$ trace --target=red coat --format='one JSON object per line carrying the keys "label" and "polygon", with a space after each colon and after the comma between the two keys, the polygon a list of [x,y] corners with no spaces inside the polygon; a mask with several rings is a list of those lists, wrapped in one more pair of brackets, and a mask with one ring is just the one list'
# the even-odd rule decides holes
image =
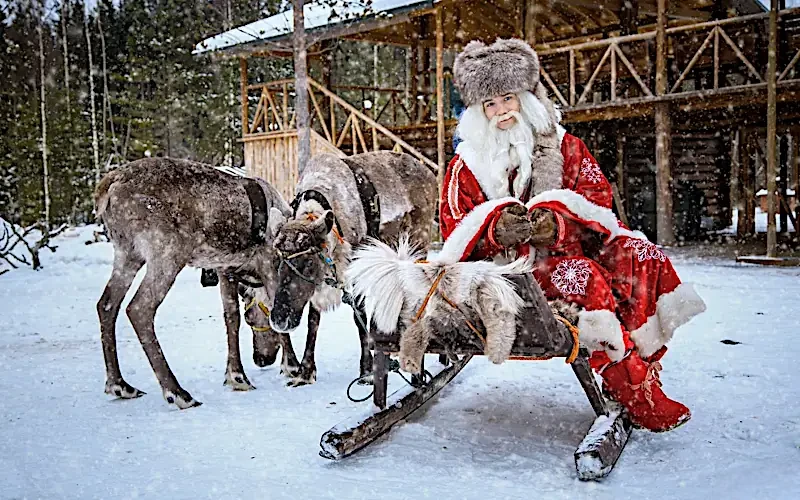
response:
{"label": "red coat", "polygon": [[[439,259],[455,261],[480,260],[501,256],[507,252],[494,240],[494,229],[501,210],[510,205],[524,203],[529,209],[540,208],[551,210],[559,227],[557,241],[546,249],[535,249],[536,261],[535,277],[549,299],[563,298],[582,307],[579,323],[582,343],[591,348],[602,349],[614,360],[621,358],[626,350],[635,345],[646,358],[670,339],[675,329],[703,310],[705,306],[689,284],[682,284],[666,255],[641,234],[628,230],[611,211],[612,193],[610,184],[583,142],[570,134],[565,134],[561,144],[563,163],[562,189],[551,189],[528,199],[505,197],[489,198],[462,156],[456,155],[450,163],[444,177],[440,203],[440,227],[446,242]],[[532,252],[526,244],[515,249],[519,256]]]}

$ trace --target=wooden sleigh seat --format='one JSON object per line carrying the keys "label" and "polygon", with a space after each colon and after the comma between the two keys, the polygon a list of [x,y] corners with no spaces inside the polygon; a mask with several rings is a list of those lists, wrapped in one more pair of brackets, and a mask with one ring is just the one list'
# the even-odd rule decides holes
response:
{"label": "wooden sleigh seat", "polygon": [[[479,337],[472,329],[482,330],[480,319],[473,311],[459,308],[451,313],[461,316],[464,321],[442,321],[448,325],[463,324],[464,328],[456,332],[441,332],[448,345],[444,345],[435,338],[430,341],[426,353],[439,354],[439,365],[414,376],[410,384],[387,396],[389,356],[399,351],[401,333],[386,335],[372,328],[371,332],[374,350],[373,379],[374,385],[373,410],[359,417],[342,422],[325,433],[321,440],[321,456],[331,459],[341,459],[368,445],[430,399],[455,377],[474,356],[483,354]],[[509,276],[526,305],[516,319],[517,332],[510,360],[534,360],[562,358],[568,361],[597,416],[586,437],[575,452],[575,460],[578,477],[585,480],[602,478],[610,472],[624,448],[632,428],[626,414],[616,405],[609,404],[603,396],[590,367],[587,350],[576,348],[577,335],[553,314],[539,286],[530,275]]]}

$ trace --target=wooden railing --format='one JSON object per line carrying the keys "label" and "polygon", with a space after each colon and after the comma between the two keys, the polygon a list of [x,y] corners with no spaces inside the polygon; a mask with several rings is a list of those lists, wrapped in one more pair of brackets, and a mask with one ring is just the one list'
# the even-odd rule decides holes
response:
{"label": "wooden railing", "polygon": [[[564,109],[578,109],[628,101],[682,97],[699,92],[754,88],[764,85],[767,65],[767,28],[768,14],[764,13],[670,28],[666,32],[672,66],[665,96],[655,96],[655,32],[616,37],[539,51],[542,67],[542,78],[551,93]],[[800,53],[800,31],[785,29],[786,23],[800,19],[800,8],[780,11],[781,25],[779,40],[785,51],[779,55],[784,64],[779,67],[778,83],[797,81],[800,75],[796,75]]]}
{"label": "wooden railing", "polygon": [[[377,120],[369,115],[369,110],[361,110],[314,80],[309,78],[309,87],[311,126],[319,135],[338,149],[354,154],[385,149],[407,152],[433,169],[438,169],[436,164],[379,122],[380,112]],[[282,80],[260,84],[248,85],[248,92],[257,91],[259,95],[254,113],[247,127],[249,133],[244,136],[244,140],[275,137],[295,132],[295,116],[293,91],[294,85],[293,80]]]}

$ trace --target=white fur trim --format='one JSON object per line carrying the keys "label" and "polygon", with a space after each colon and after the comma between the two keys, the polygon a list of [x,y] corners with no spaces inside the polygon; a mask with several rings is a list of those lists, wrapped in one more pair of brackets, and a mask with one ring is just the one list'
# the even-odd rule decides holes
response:
{"label": "white fur trim", "polygon": [[422,256],[410,245],[408,237],[401,237],[396,251],[386,244],[375,239],[370,239],[368,244],[355,251],[345,276],[347,285],[355,296],[364,298],[365,312],[369,321],[374,321],[378,330],[387,333],[394,332],[406,301],[406,282],[423,282],[425,278],[423,268],[413,263]]}
{"label": "white fur trim", "polygon": [[460,261],[469,243],[496,209],[501,206],[507,204],[520,204],[518,199],[511,197],[507,197],[485,202],[475,207],[467,216],[462,219],[444,243],[443,248],[434,260],[438,263],[443,264],[450,264]]}
{"label": "white fur trim", "polygon": [[487,198],[492,199],[509,196],[508,185],[508,164],[504,169],[503,165],[492,163],[491,159],[485,152],[476,150],[471,142],[463,141],[457,146],[456,153],[461,157],[472,173]]}
{"label": "white fur trim", "polygon": [[705,303],[695,290],[691,283],[682,283],[671,292],[661,295],[657,302],[655,314],[649,317],[643,325],[631,333],[631,339],[636,345],[642,357],[648,357],[672,339],[675,330],[706,310]]}
{"label": "white fur trim", "polygon": [[580,344],[591,351],[605,351],[612,361],[619,361],[625,356],[625,348],[621,325],[614,312],[606,310],[596,310],[590,311],[584,310],[580,312],[577,326],[580,331],[579,336]]}
{"label": "white fur trim", "polygon": [[568,189],[557,189],[543,192],[530,200],[526,205],[529,209],[539,204],[547,202],[558,202],[562,204],[579,218],[597,223],[610,232],[609,241],[621,236],[626,236],[636,239],[646,239],[642,233],[638,231],[634,232],[619,226],[618,219],[612,210],[595,204],[576,192]]}

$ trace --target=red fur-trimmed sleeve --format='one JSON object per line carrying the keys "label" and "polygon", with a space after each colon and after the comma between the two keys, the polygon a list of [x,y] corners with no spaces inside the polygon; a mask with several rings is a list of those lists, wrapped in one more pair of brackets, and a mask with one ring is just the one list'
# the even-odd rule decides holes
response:
{"label": "red fur-trimmed sleeve", "polygon": [[607,208],[611,208],[613,199],[611,186],[595,159],[581,140],[569,134],[565,134],[562,143],[562,154],[564,158],[564,175],[563,184],[564,188],[573,190],[595,204]]}
{"label": "red fur-trimmed sleeve", "polygon": [[520,202],[514,199],[487,200],[477,181],[461,157],[457,155],[449,164],[444,177],[440,201],[440,229],[445,240],[445,244],[441,253],[442,257],[452,261],[465,260],[480,260],[491,257],[505,250],[494,241],[493,232],[500,212],[504,207]]}

